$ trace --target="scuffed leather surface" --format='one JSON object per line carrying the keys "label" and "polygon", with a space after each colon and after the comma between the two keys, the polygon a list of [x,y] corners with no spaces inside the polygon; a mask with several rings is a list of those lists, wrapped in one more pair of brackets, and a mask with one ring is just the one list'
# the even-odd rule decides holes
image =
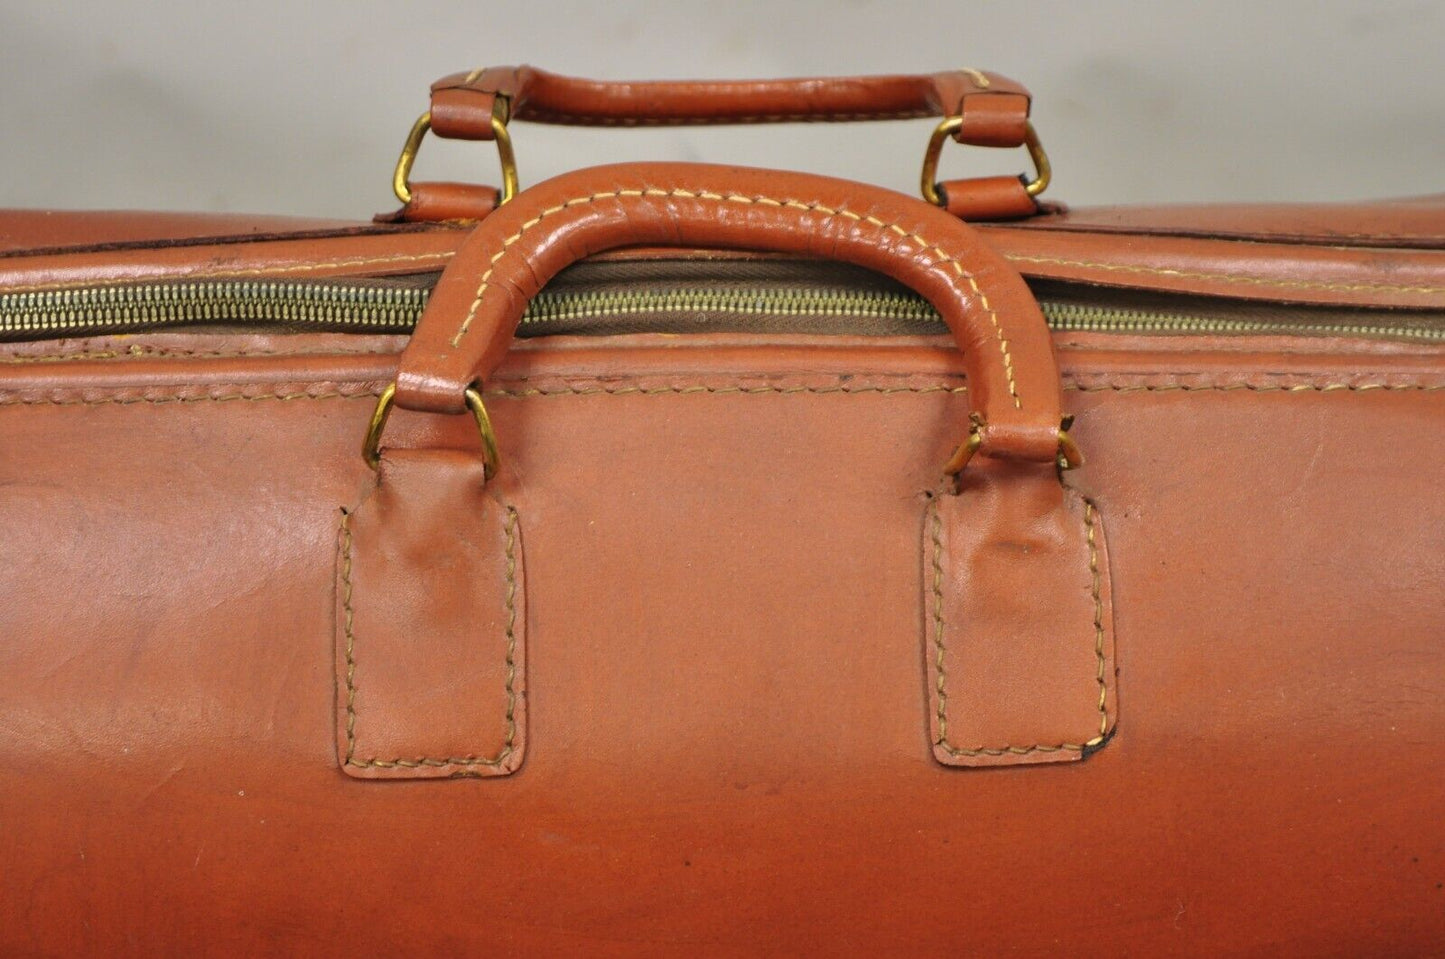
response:
{"label": "scuffed leather surface", "polygon": [[339,524],[336,590],[336,733],[338,758],[344,773],[361,779],[401,779],[507,775],[520,765],[525,751],[525,593],[520,526],[516,512],[486,491],[480,455],[473,450],[383,450],[374,487],[360,506],[342,516]]}
{"label": "scuffed leather surface", "polygon": [[1053,470],[981,460],[961,474],[961,490],[943,489],[929,502],[923,523],[924,653],[928,673],[930,735],[935,758],[947,766],[995,766],[1077,761],[1104,746],[1118,712],[1108,559],[1098,509],[1061,483]]}
{"label": "scuffed leather surface", "polygon": [[959,142],[1012,147],[1023,143],[1030,104],[1029,92],[1020,84],[1001,75],[969,69],[917,75],[808,78],[773,80],[596,81],[560,75],[529,66],[504,66],[448,75],[432,85],[431,108],[432,128],[439,136],[473,140],[492,139],[493,99],[505,96],[513,119],[577,125],[639,126],[860,120],[962,115],[965,123],[955,136]]}
{"label": "scuffed leather surface", "polygon": [[1154,206],[1108,206],[1076,209],[1062,216],[1044,218],[1029,224],[1035,228],[1099,234],[1135,234],[1143,237],[1168,235],[1325,245],[1433,249],[1445,248],[1445,193],[1385,200],[1305,204],[1259,203],[1182,204]]}
{"label": "scuffed leather surface", "polygon": [[[1297,204],[1242,209],[1239,221],[1223,222],[1206,208],[1141,208],[1129,214],[1081,209],[1062,215],[978,225],[985,241],[1027,277],[1275,302],[1378,307],[1445,308],[1445,284],[1438,279],[1445,268],[1445,230],[1432,230],[1439,217],[1430,198],[1353,205]],[[188,279],[366,276],[435,271],[444,267],[470,231],[461,225],[355,226],[375,234],[304,240],[280,238],[254,243],[193,244],[180,250],[118,248],[66,253],[17,251],[0,259],[0,293],[112,282]],[[72,219],[67,241],[99,248],[132,229],[104,214],[54,214]],[[0,211],[0,230],[30,231],[28,211]],[[460,212],[481,210],[470,202],[465,210],[453,204],[445,209]],[[1303,236],[1322,239],[1321,246],[1299,242]]]}
{"label": "scuffed leather surface", "polygon": [[[1440,900],[1445,724],[1445,510],[1438,492],[1444,470],[1445,364],[1440,348],[1334,340],[1060,337],[1066,408],[1089,462],[1068,479],[1107,518],[1123,718],[1113,741],[1085,763],[996,770],[946,770],[929,755],[920,544],[925,503],[968,408],[959,358],[946,340],[744,336],[561,338],[519,344],[486,395],[509,468],[495,482],[527,525],[529,758],[513,776],[483,782],[359,784],[336,767],[333,632],[337,505],[359,502],[375,480],[357,450],[378,389],[394,374],[398,338],[166,334],[5,347],[0,380],[0,778],[0,951],[18,955],[679,953],[1434,954],[1445,942]],[[392,445],[476,446],[471,420],[397,414],[387,429]]]}

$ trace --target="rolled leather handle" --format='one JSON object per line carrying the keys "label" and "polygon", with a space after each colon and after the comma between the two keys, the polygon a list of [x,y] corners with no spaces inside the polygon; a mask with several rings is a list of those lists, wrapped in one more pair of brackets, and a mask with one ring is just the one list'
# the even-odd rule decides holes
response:
{"label": "rolled leather handle", "polygon": [[561,269],[590,255],[623,246],[656,245],[763,250],[845,261],[889,275],[927,298],[943,317],[963,353],[974,416],[973,445],[985,455],[1052,462],[1060,450],[1061,393],[1051,339],[1040,309],[1018,273],[969,227],[938,207],[878,187],[806,174],[697,164],[643,163],[597,167],[564,174],[521,193],[482,222],[461,245],[439,281],[400,362],[395,400],[405,408],[448,413],[465,412],[467,387],[486,379],[507,354],[528,301]]}
{"label": "rolled leather handle", "polygon": [[1024,86],[998,74],[970,69],[915,75],[735,81],[598,81],[559,75],[528,66],[487,68],[447,76],[431,86],[431,131],[442,137],[478,140],[493,139],[492,120],[498,97],[505,99],[505,114],[512,119],[567,125],[654,126],[822,121],[853,121],[952,116],[964,118],[954,138],[962,144],[1011,147],[1023,145],[1031,98]]}

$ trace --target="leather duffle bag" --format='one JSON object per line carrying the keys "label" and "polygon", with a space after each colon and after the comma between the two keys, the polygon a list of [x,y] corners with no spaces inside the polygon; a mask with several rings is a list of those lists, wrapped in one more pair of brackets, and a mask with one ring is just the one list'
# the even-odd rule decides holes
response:
{"label": "leather duffle bag", "polygon": [[[596,83],[510,67],[453,75],[436,84],[394,176],[403,207],[370,223],[211,215],[6,212],[0,228],[0,955],[1431,955],[1445,942],[1445,198],[1350,204],[1068,209],[1039,198],[1050,171],[1021,86],[991,73],[745,83]],[[653,125],[937,116],[919,197],[808,174],[671,162],[584,168],[519,191],[509,123]],[[411,181],[426,132],[499,149],[503,188]],[[950,143],[1028,149],[1032,173],[935,183],[938,155]]]}

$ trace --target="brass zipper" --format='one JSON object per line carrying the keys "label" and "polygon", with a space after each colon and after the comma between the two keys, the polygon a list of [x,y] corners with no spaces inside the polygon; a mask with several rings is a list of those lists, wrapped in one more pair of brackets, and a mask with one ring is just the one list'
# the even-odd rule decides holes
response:
{"label": "brass zipper", "polygon": [[[412,330],[427,303],[429,288],[407,283],[351,283],[220,280],[201,282],[170,282],[0,294],[0,340],[125,333],[201,325],[268,325],[316,331],[402,333]],[[736,318],[841,317],[865,322],[851,325],[847,332],[870,332],[868,321],[910,324],[924,330],[942,324],[933,308],[919,296],[902,290],[702,286],[670,289],[545,290],[530,303],[523,320],[523,333],[587,332],[587,326],[630,319],[684,318],[686,330],[704,329],[719,317],[735,318],[729,329],[741,329]],[[1044,299],[1040,304],[1052,330],[1139,334],[1355,336],[1445,343],[1445,314],[1377,313],[1355,310],[1311,310],[1271,316],[1268,308],[1248,317],[1131,308]],[[644,327],[661,331],[673,328],[654,323]],[[775,332],[786,329],[774,323],[767,328]]]}

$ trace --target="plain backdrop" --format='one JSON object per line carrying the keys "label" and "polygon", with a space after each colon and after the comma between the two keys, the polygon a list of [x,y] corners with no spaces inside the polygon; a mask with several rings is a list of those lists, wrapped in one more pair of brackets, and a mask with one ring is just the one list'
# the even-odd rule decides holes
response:
{"label": "plain backdrop", "polygon": [[[1024,82],[1035,94],[1034,117],[1057,171],[1050,195],[1077,205],[1118,202],[1343,199],[1445,190],[1445,3],[1086,1],[884,3],[879,0],[558,3],[535,0],[407,3],[348,0],[21,3],[0,0],[0,148],[4,155],[0,206],[236,210],[363,217],[391,205],[390,176],[404,133],[425,106],[428,83],[440,75],[481,65],[521,63],[602,79],[761,77],[931,71],[962,66],[994,69]],[[631,159],[696,159],[811,170],[877,182],[914,193],[929,123],[913,122],[666,130],[589,130],[517,124],[513,131],[524,185],[580,165]],[[491,146],[427,141],[417,167],[418,177],[498,182]],[[1023,152],[953,149],[944,158],[944,176],[1023,171]]]}

